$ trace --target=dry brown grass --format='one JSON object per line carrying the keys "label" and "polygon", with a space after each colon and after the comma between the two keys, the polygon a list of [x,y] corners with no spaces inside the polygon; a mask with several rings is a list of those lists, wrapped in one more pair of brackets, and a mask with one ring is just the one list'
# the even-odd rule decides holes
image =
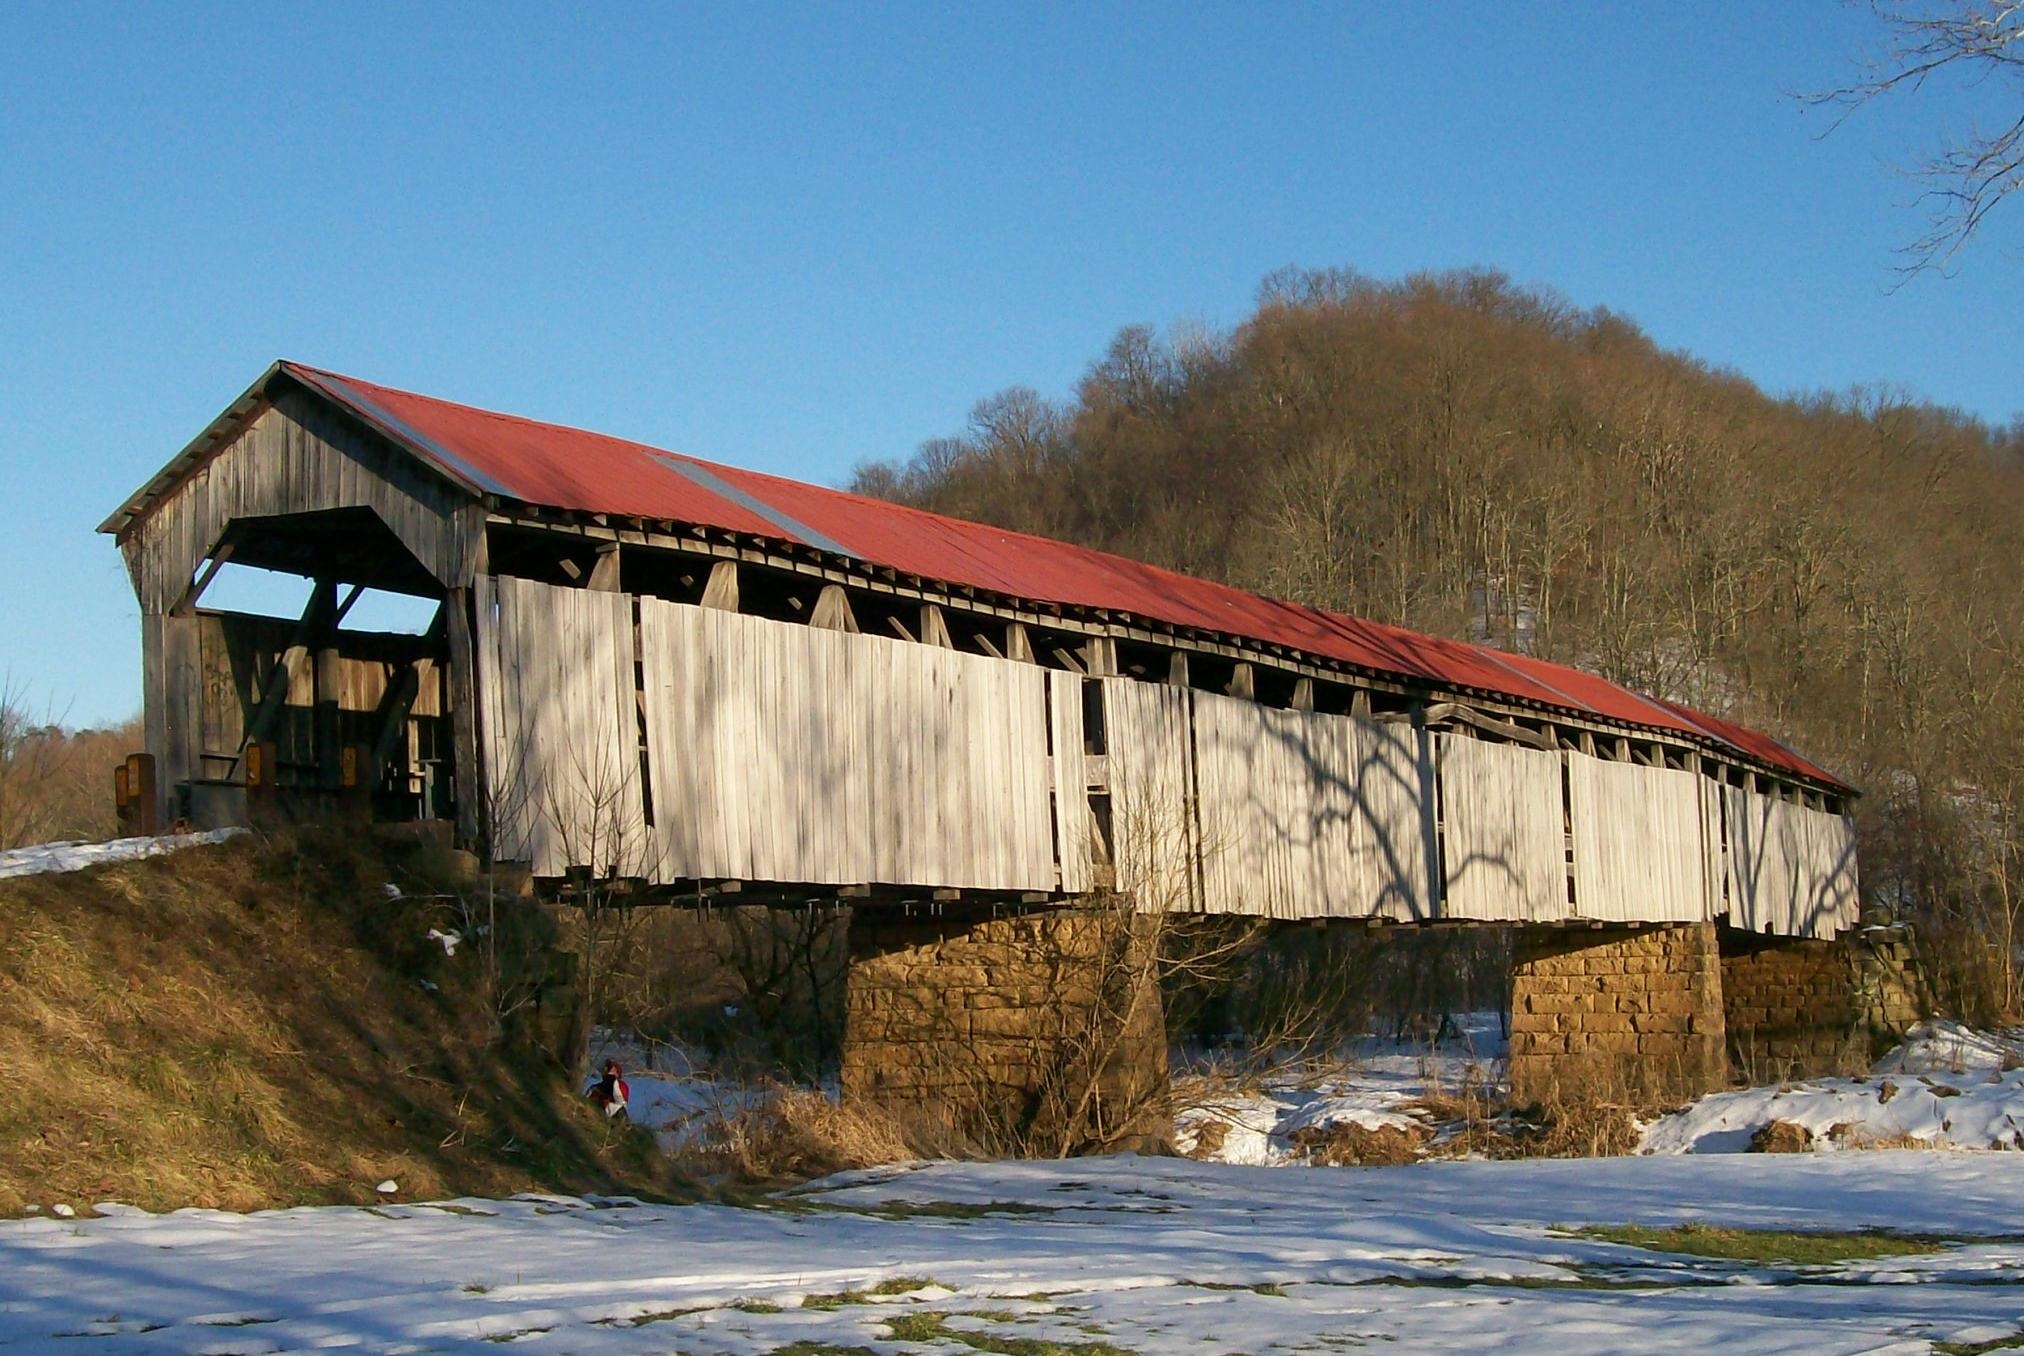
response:
{"label": "dry brown grass", "polygon": [[673,1191],[643,1135],[607,1126],[580,1105],[564,1071],[514,1034],[501,1035],[469,983],[477,965],[468,948],[452,959],[427,940],[424,902],[386,899],[381,886],[393,877],[417,894],[413,860],[370,842],[329,838],[234,843],[151,861],[0,882],[0,1215],[20,1214],[28,1205],[116,1199],[155,1209],[194,1205],[238,1209],[311,1202],[372,1200],[374,1183],[393,1177],[404,1199],[529,1189]]}
{"label": "dry brown grass", "polygon": [[1640,1116],[1647,1108],[1613,1101],[1588,1102],[1570,1098],[1556,1098],[1545,1104],[1531,1130],[1514,1136],[1507,1157],[1581,1158],[1622,1156],[1635,1152],[1641,1138]]}
{"label": "dry brown grass", "polygon": [[839,1103],[806,1088],[768,1087],[749,1103],[712,1112],[692,1127],[690,1142],[677,1153],[683,1168],[700,1176],[728,1176],[744,1184],[773,1184],[804,1181],[835,1172],[901,1161],[920,1156],[893,1114],[874,1103]]}
{"label": "dry brown grass", "polygon": [[1221,1120],[1207,1120],[1195,1126],[1193,1143],[1187,1151],[1187,1157],[1203,1160],[1210,1159],[1221,1150],[1232,1127],[1229,1122]]}
{"label": "dry brown grass", "polygon": [[1388,1125],[1373,1128],[1350,1122],[1343,1122],[1321,1127],[1310,1127],[1294,1132],[1292,1142],[1308,1154],[1313,1163],[1324,1166],[1397,1166],[1419,1161],[1433,1132],[1423,1125],[1404,1126]]}
{"label": "dry brown grass", "polygon": [[1840,1148],[1851,1150],[1934,1150],[1941,1147],[1940,1143],[1908,1133],[1880,1134],[1866,1132],[1852,1123],[1844,1122],[1830,1127],[1826,1137]]}

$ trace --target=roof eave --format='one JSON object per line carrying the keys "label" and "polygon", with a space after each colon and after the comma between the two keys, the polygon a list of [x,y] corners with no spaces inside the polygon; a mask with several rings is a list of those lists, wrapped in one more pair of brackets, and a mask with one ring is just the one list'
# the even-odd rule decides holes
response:
{"label": "roof eave", "polygon": [[117,535],[122,534],[214,447],[226,431],[243,421],[265,398],[268,385],[287,365],[278,359],[201,432],[145,482],[96,528],[97,532]]}

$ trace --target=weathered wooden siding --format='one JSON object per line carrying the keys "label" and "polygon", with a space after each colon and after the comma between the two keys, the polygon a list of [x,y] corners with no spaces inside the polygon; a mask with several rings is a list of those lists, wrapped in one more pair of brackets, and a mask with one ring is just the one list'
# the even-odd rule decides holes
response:
{"label": "weathered wooden siding", "polygon": [[644,824],[633,650],[632,599],[622,594],[559,588],[503,577],[480,580],[475,637],[479,655],[479,703],[494,851],[499,858],[529,862],[537,875],[560,876],[572,867],[652,880],[658,872],[657,843]]}
{"label": "weathered wooden siding", "polygon": [[1265,707],[1246,699],[1198,692],[1194,698],[1194,754],[1197,779],[1204,910],[1288,918],[1344,916],[1358,909],[1368,884],[1356,874],[1358,825],[1353,781],[1357,762],[1356,723],[1344,717]]}
{"label": "weathered wooden siding", "polygon": [[1052,775],[1052,805],[1061,890],[1070,893],[1084,893],[1094,888],[1093,851],[1095,828],[1089,806],[1082,677],[1068,672],[1046,672]]}
{"label": "weathered wooden siding", "polygon": [[[954,650],[613,593],[486,578],[477,587],[478,681],[495,850],[549,876],[580,865],[672,882],[713,879],[1087,893],[1099,882],[1091,788],[1108,788],[1109,846],[1117,884],[1143,907],[1298,919],[1328,917],[1525,922],[1694,922],[1730,912],[1740,926],[1817,937],[1847,925],[1854,912],[1853,840],[1843,819],[1717,785],[1695,773],[1427,732],[1410,724],[1266,707],[1250,700],[1116,676],[1099,680]],[[1102,758],[1088,757],[1084,697],[1092,685],[1100,699]],[[1445,853],[1433,833],[1439,803]]]}
{"label": "weathered wooden siding", "polygon": [[1569,914],[1562,759],[1554,752],[1460,736],[1437,735],[1446,893],[1440,912],[1442,917],[1486,921],[1556,921]]}
{"label": "weathered wooden siding", "polygon": [[1747,789],[1729,786],[1722,789],[1728,832],[1728,893],[1731,924],[1747,931],[1824,938],[1855,924],[1859,910],[1853,826],[1845,817],[1813,809]]}
{"label": "weathered wooden siding", "polygon": [[1431,757],[1425,733],[1409,726],[1265,707],[1245,699],[1114,678],[1104,681],[1119,884],[1147,906],[1289,918],[1340,917],[1433,918],[1435,909]]}
{"label": "weathered wooden siding", "polygon": [[1112,812],[1112,848],[1117,888],[1136,898],[1143,909],[1200,909],[1200,851],[1194,806],[1195,775],[1191,707],[1198,695],[1189,689],[1108,677],[1102,681],[1102,706]]}
{"label": "weathered wooden siding", "polygon": [[1357,839],[1362,873],[1372,915],[1400,921],[1425,921],[1436,917],[1435,774],[1429,733],[1405,723],[1356,721],[1358,760],[1354,790],[1365,830]]}
{"label": "weathered wooden siding", "polygon": [[1574,871],[1574,909],[1580,918],[1620,922],[1693,922],[1707,919],[1708,894],[1698,775],[1682,770],[1603,760],[1573,751],[1566,753]]}
{"label": "weathered wooden siding", "polygon": [[1704,917],[1717,918],[1728,912],[1728,853],[1724,820],[1723,785],[1709,777],[1700,777],[1698,788],[1700,826],[1703,852]]}
{"label": "weathered wooden siding", "polygon": [[481,526],[470,510],[471,496],[421,469],[412,457],[382,445],[327,407],[298,392],[289,392],[255,416],[237,437],[209,457],[173,492],[162,497],[122,542],[143,615],[165,613],[179,601],[196,571],[233,519],[357,507],[371,509],[435,578],[446,585],[465,583],[471,576]]}
{"label": "weathered wooden siding", "polygon": [[714,609],[643,599],[639,603],[650,768],[664,879],[731,878],[831,884],[877,883],[1049,891],[1057,887],[1044,670],[941,648],[765,620]]}
{"label": "weathered wooden siding", "polygon": [[1857,865],[1857,840],[1853,819],[1846,815],[1808,808],[1804,812],[1807,828],[1804,878],[1809,882],[1804,932],[1809,937],[1826,938],[1857,925],[1860,920],[1861,906]]}

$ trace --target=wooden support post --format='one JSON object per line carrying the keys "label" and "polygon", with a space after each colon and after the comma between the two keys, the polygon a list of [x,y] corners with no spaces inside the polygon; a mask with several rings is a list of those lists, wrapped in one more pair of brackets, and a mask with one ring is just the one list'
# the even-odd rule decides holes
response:
{"label": "wooden support post", "polygon": [[[376,735],[371,750],[376,779],[392,759],[396,744],[405,743],[408,716],[419,689],[423,665],[440,653],[446,636],[448,604],[440,604],[424,637],[430,658],[406,664],[388,685],[375,715]],[[413,776],[414,770],[403,752],[402,773],[404,777]],[[422,816],[426,817],[428,806],[422,806]]]}
{"label": "wooden support post", "polygon": [[371,824],[373,811],[372,799],[379,780],[377,767],[371,761],[371,751],[363,746],[347,745],[340,754],[336,821],[364,825]]}
{"label": "wooden support post", "polygon": [[1022,623],[1012,622],[1007,625],[1006,631],[1005,654],[1007,658],[1018,662],[1038,663],[1027,628]]}
{"label": "wooden support post", "polygon": [[[485,859],[490,860],[484,769],[480,765],[476,681],[476,656],[470,588],[448,589],[442,611],[448,653],[447,674],[453,746],[453,778],[459,842],[470,849],[483,845]],[[484,718],[498,720],[504,714],[494,711]]]}
{"label": "wooden support post", "polygon": [[129,807],[128,829],[134,835],[151,836],[160,832],[162,820],[155,759],[150,753],[130,754],[122,766]]}
{"label": "wooden support post", "polygon": [[[141,621],[143,748],[152,758],[159,759],[166,755],[168,707],[163,660],[163,630],[165,618],[162,614],[143,611]],[[158,818],[162,806],[157,802],[155,812]]]}
{"label": "wooden support post", "polygon": [[815,627],[855,634],[860,630],[846,591],[841,585],[831,583],[822,588],[808,623]]}
{"label": "wooden support post", "polygon": [[259,740],[249,743],[243,753],[249,823],[256,827],[279,821],[278,776],[278,749],[272,740]]}
{"label": "wooden support post", "polygon": [[607,542],[599,545],[594,563],[585,586],[588,590],[604,592],[622,592],[620,563],[621,555],[618,542]]}
{"label": "wooden support post", "polygon": [[1296,680],[1290,704],[1292,709],[1310,712],[1314,710],[1314,687],[1312,678],[1302,677]]}
{"label": "wooden support post", "polygon": [[340,702],[342,682],[341,655],[335,643],[334,629],[338,609],[335,580],[319,579],[314,586],[318,601],[314,605],[323,620],[314,630],[310,640],[314,648],[313,680],[314,702],[314,744],[319,786],[334,790],[340,780]]}
{"label": "wooden support post", "polygon": [[735,561],[721,560],[714,563],[704,589],[701,601],[702,606],[735,612],[739,610],[740,600],[738,565]]}
{"label": "wooden support post", "polygon": [[1255,699],[1255,678],[1253,666],[1247,662],[1238,662],[1233,669],[1232,676],[1226,689],[1227,695],[1249,699]]}
{"label": "wooden support post", "polygon": [[404,741],[408,716],[419,687],[420,660],[403,666],[393,682],[389,684],[376,714],[377,731],[369,754],[376,779],[392,758],[396,743]]}
{"label": "wooden support post", "polygon": [[943,648],[955,648],[941,608],[933,604],[922,604],[920,611],[920,641],[925,644],[933,645]]}
{"label": "wooden support post", "polygon": [[1369,690],[1360,688],[1353,691],[1351,703],[1351,715],[1357,718],[1367,720],[1371,719],[1371,699]]}
{"label": "wooden support post", "polygon": [[1484,714],[1466,706],[1444,702],[1433,704],[1426,709],[1425,718],[1428,724],[1455,722],[1511,741],[1549,750],[1556,746],[1550,736]]}
{"label": "wooden support post", "polygon": [[1190,686],[1189,659],[1186,651],[1177,650],[1170,652],[1168,671],[1166,681],[1170,686],[1185,687]]}
{"label": "wooden support post", "polygon": [[1119,672],[1115,639],[1098,636],[1089,638],[1082,648],[1086,676],[1094,677],[1116,676]]}
{"label": "wooden support post", "polygon": [[188,782],[200,772],[204,680],[198,619],[194,615],[182,617],[167,615],[158,617],[153,639],[159,676],[160,742],[156,743],[156,722],[150,717],[148,751],[158,754],[157,787],[159,823],[165,826],[188,812],[184,796]]}

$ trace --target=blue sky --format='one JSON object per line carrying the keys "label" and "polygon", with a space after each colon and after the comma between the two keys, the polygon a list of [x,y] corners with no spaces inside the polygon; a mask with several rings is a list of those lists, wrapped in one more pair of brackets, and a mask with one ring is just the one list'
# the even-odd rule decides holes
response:
{"label": "blue sky", "polygon": [[1950,277],[1924,275],[1895,290],[1894,249],[1921,226],[1895,165],[1995,93],[1944,89],[1866,112],[1823,140],[1828,118],[1786,96],[1843,79],[1876,34],[1867,10],[1830,4],[823,6],[38,6],[0,6],[0,462],[8,528],[0,537],[0,672],[76,724],[118,719],[138,707],[137,613],[112,543],[92,527],[277,357],[822,482],[960,427],[976,399],[1015,383],[1062,395],[1122,325],[1227,324],[1243,316],[1263,275],[1284,265],[1349,266],[1376,276],[1480,264],[1631,315],[1656,339],[1786,392],[1884,382],[2004,422],[2024,408],[2024,203],[1998,216]]}

